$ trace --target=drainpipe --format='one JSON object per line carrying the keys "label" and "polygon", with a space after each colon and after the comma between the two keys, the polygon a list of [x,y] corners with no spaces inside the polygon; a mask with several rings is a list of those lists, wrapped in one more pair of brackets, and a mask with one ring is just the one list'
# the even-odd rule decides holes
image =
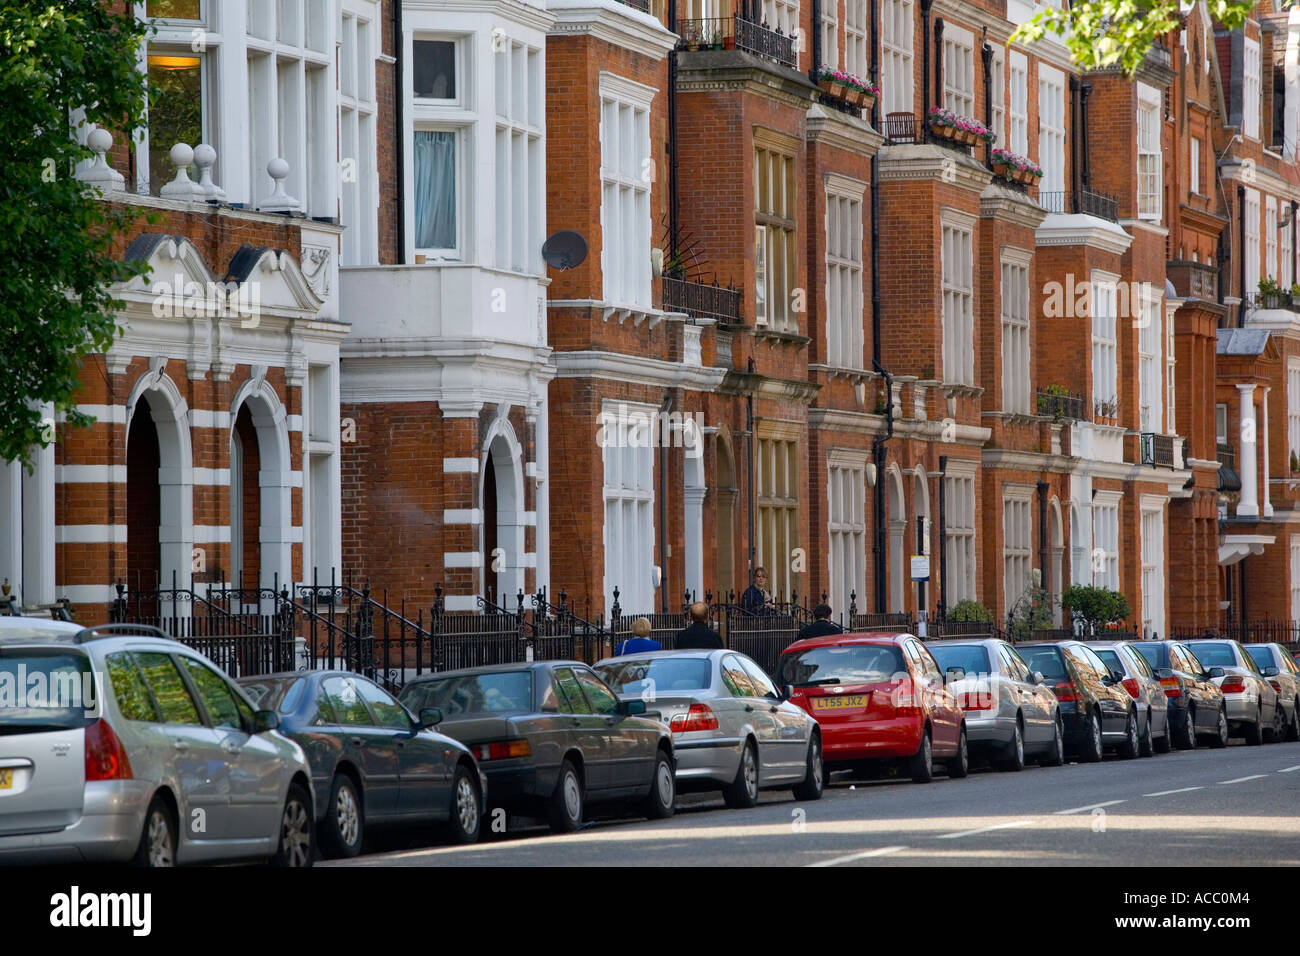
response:
{"label": "drainpipe", "polygon": [[937,17],[933,25],[935,65],[934,63],[935,84],[934,99],[935,105],[942,106],[944,99],[943,74],[943,43],[944,21],[941,17]]}
{"label": "drainpipe", "polygon": [[1080,86],[1080,109],[1081,115],[1080,128],[1080,138],[1082,188],[1086,189],[1090,188],[1089,144],[1088,127],[1088,99],[1092,89],[1092,84],[1084,81]]}
{"label": "drainpipe", "polygon": [[[821,0],[813,0],[812,11],[812,21],[813,31],[811,51],[812,55],[812,61],[810,65],[809,76],[813,83],[817,82],[818,72],[822,62],[821,37],[822,14],[821,9]],[[827,0],[833,3],[837,0]]]}
{"label": "drainpipe", "polygon": [[[892,377],[882,364],[881,325],[881,304],[879,290],[879,234],[878,157],[873,153],[870,166],[871,220],[870,227],[872,292],[871,297],[873,370],[884,376],[887,399],[886,406],[886,435],[872,440],[872,456],[876,471],[873,502],[874,506],[875,541],[874,546],[875,604],[877,613],[885,613],[887,609],[888,572],[887,563],[888,548],[886,520],[885,467],[888,451],[885,444],[893,435]],[[873,83],[878,83],[878,21],[876,0],[871,0],[872,48],[870,72]],[[881,105],[878,97],[872,108],[872,126],[878,130]],[[923,9],[928,11],[930,0],[923,0]]]}
{"label": "drainpipe", "polygon": [[939,525],[939,598],[936,610],[938,620],[943,622],[946,618],[946,602],[947,598],[946,581],[947,562],[946,557],[946,488],[945,479],[948,456],[942,454],[939,458],[938,489]]}
{"label": "drainpipe", "polygon": [[1039,511],[1041,580],[1049,598],[1049,606],[1053,588],[1051,579],[1047,527],[1047,498],[1050,488],[1046,481],[1040,480],[1037,484]]}
{"label": "drainpipe", "polygon": [[[922,81],[923,85],[921,109],[921,118],[922,128],[928,137],[928,128],[925,123],[930,104],[930,71],[929,67],[930,49],[930,14],[933,0],[921,0],[922,25],[923,29],[922,58]],[[878,44],[873,43],[873,58],[875,57]],[[873,37],[876,30],[873,18]]]}
{"label": "drainpipe", "polygon": [[[675,261],[678,248],[679,231],[677,118],[676,88],[677,80],[677,50],[675,44],[668,54],[667,102],[668,141],[667,145],[668,159],[668,185],[670,261]],[[677,28],[677,0],[667,0],[667,30],[674,32]]]}
{"label": "drainpipe", "polygon": [[1071,75],[1069,79],[1070,103],[1070,125],[1072,164],[1070,180],[1072,193],[1074,197],[1074,213],[1078,212],[1080,177],[1080,151],[1079,122],[1080,117],[1079,102],[1081,85],[1077,77]]}
{"label": "drainpipe", "polygon": [[[986,41],[987,27],[985,27],[982,39],[981,56],[983,71],[985,95],[984,99],[985,113],[985,125],[992,130],[991,83],[991,68],[993,53],[993,47]],[[985,164],[987,168],[992,168],[991,157],[992,143],[985,143]]]}
{"label": "drainpipe", "polygon": [[1248,293],[1246,286],[1246,219],[1245,186],[1240,184],[1237,186],[1240,246],[1241,253],[1238,257],[1239,288],[1241,301],[1238,307],[1237,324],[1238,328],[1244,327],[1244,316],[1246,308],[1246,297]]}
{"label": "drainpipe", "polygon": [[397,264],[406,265],[405,224],[406,226],[404,175],[404,147],[406,141],[404,123],[403,21],[401,0],[396,0],[393,4],[394,11],[393,44],[395,88],[394,92],[396,133],[395,140],[396,199]]}
{"label": "drainpipe", "polygon": [[663,613],[668,613],[669,574],[668,569],[668,510],[667,506],[668,488],[667,452],[671,444],[668,433],[668,415],[673,403],[673,395],[669,390],[665,395],[660,409],[659,434],[660,494],[659,498],[660,536],[659,546],[661,574],[660,579],[661,609]]}

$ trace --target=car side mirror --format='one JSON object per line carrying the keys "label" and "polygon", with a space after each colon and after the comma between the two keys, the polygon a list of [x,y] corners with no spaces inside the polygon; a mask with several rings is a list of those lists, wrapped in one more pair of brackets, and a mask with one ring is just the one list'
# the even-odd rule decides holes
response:
{"label": "car side mirror", "polygon": [[1028,675],[1027,682],[1033,685],[1039,685],[1043,683],[1044,678],[1041,672],[1033,671]]}
{"label": "car side mirror", "polygon": [[785,684],[780,687],[780,699],[784,701],[792,698],[794,693],[794,686],[791,684]]}
{"label": "car side mirror", "polygon": [[259,734],[278,729],[280,725],[280,718],[278,713],[273,710],[257,710],[254,714],[254,733]]}
{"label": "car side mirror", "polygon": [[1223,667],[1218,666],[1210,667],[1206,674],[1206,678],[1211,680],[1226,677],[1226,672]]}
{"label": "car side mirror", "polygon": [[422,729],[434,727],[443,722],[443,714],[440,708],[434,707],[423,708],[419,711],[418,726]]}
{"label": "car side mirror", "polygon": [[1276,677],[1280,672],[1276,666],[1268,666],[1263,669],[1262,674],[1265,677]]}
{"label": "car side mirror", "polygon": [[1117,682],[1112,673],[1108,673],[1103,676],[1101,682],[1104,686],[1108,687],[1112,686]]}
{"label": "car side mirror", "polygon": [[646,712],[646,701],[637,699],[635,700],[620,700],[619,705],[618,712],[623,715],[627,716],[644,715]]}

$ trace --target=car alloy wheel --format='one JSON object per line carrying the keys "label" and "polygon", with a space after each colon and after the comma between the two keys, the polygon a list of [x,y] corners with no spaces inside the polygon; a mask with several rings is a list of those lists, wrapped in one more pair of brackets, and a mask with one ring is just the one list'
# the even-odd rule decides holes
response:
{"label": "car alloy wheel", "polygon": [[1013,730],[1013,736],[1007,747],[1007,757],[999,762],[1000,769],[1013,772],[1023,770],[1025,763],[1025,755],[1023,734],[1019,718],[1018,717]]}
{"label": "car alloy wheel", "polygon": [[1088,715],[1088,751],[1082,755],[1085,762],[1100,762],[1103,758],[1103,741],[1099,716],[1094,712]]}
{"label": "car alloy wheel", "polygon": [[1137,729],[1137,721],[1135,713],[1130,710],[1126,722],[1126,737],[1124,746],[1122,749],[1122,756],[1129,758],[1134,758],[1138,756],[1139,752],[1139,741]]}
{"label": "car alloy wheel", "polygon": [[556,788],[549,801],[548,814],[550,825],[554,832],[571,832],[578,829],[582,823],[584,808],[584,797],[582,781],[576,768],[571,760],[566,759],[561,766]]}
{"label": "car alloy wheel", "polygon": [[161,801],[155,801],[148,813],[143,840],[145,851],[143,861],[148,867],[173,867],[175,863],[175,839],[169,811]]}
{"label": "car alloy wheel", "polygon": [[1181,749],[1193,750],[1197,748],[1198,738],[1196,727],[1196,719],[1195,708],[1189,707],[1187,711],[1184,727],[1183,738],[1179,745]]}
{"label": "car alloy wheel", "polygon": [[1286,739],[1293,742],[1300,739],[1300,700],[1293,701],[1293,708],[1290,722],[1287,727]]}
{"label": "car alloy wheel", "polygon": [[821,798],[824,788],[824,763],[820,735],[813,733],[810,738],[806,764],[805,778],[792,788],[795,798],[801,800],[816,800]]}
{"label": "car alloy wheel", "polygon": [[1061,719],[1059,713],[1054,721],[1054,741],[1052,747],[1042,759],[1042,763],[1046,766],[1062,766],[1065,762],[1065,754],[1064,733]]}
{"label": "car alloy wheel", "polygon": [[957,779],[967,777],[969,770],[969,761],[968,740],[965,726],[961,726],[959,737],[957,754],[946,763],[949,778]]}
{"label": "car alloy wheel", "polygon": [[1220,708],[1217,713],[1216,728],[1215,734],[1211,740],[1211,746],[1216,749],[1224,748],[1228,745],[1229,739],[1229,726],[1224,708]]}
{"label": "car alloy wheel", "polygon": [[457,774],[455,796],[455,810],[460,828],[465,834],[476,834],[479,826],[479,795],[467,772]]}
{"label": "car alloy wheel", "polygon": [[296,784],[290,787],[282,813],[279,844],[275,860],[276,865],[286,867],[309,867],[312,863],[312,822],[305,796]]}
{"label": "car alloy wheel", "polygon": [[758,796],[758,774],[757,761],[752,748],[747,746],[742,760],[743,780],[746,793],[751,801],[756,801]]}
{"label": "car alloy wheel", "polygon": [[676,793],[674,770],[671,757],[665,749],[657,749],[655,757],[655,765],[649,793],[642,803],[642,811],[648,819],[664,819],[674,814]]}
{"label": "car alloy wheel", "polygon": [[321,835],[322,842],[331,854],[346,857],[354,856],[359,852],[362,839],[362,820],[359,800],[353,781],[344,775],[337,775],[331,789],[330,815]]}
{"label": "car alloy wheel", "polygon": [[1247,745],[1252,746],[1260,746],[1263,742],[1262,705],[1257,711],[1256,720],[1252,723],[1248,724],[1244,734]]}
{"label": "car alloy wheel", "polygon": [[1139,738],[1139,754],[1143,757],[1149,757],[1153,756],[1154,752],[1152,724],[1152,717],[1151,712],[1148,708],[1146,715],[1145,729]]}
{"label": "car alloy wheel", "polygon": [[933,772],[933,761],[931,739],[929,729],[923,732],[921,742],[916,753],[911,759],[910,771],[913,782],[918,783],[928,783],[932,780]]}

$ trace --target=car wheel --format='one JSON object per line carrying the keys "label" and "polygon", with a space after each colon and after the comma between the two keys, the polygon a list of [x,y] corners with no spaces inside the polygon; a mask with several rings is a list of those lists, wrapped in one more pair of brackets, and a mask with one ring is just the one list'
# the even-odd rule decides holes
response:
{"label": "car wheel", "polygon": [[177,843],[176,834],[176,827],[171,810],[165,800],[156,796],[149,806],[136,854],[133,861],[134,865],[148,867],[171,867],[176,865],[175,860]]}
{"label": "car wheel", "polygon": [[1165,730],[1163,734],[1155,740],[1154,747],[1156,753],[1165,754],[1171,752],[1173,740],[1172,739],[1173,731],[1167,711],[1166,710],[1165,725]]}
{"label": "car wheel", "polygon": [[927,783],[931,781],[933,776],[933,761],[930,731],[926,729],[923,733],[922,739],[917,751],[909,760],[909,772],[914,783]]}
{"label": "car wheel", "polygon": [[580,827],[583,821],[585,796],[582,779],[572,761],[566,759],[562,764],[556,786],[549,800],[548,815],[550,826],[553,832],[560,833],[572,832]]}
{"label": "car wheel", "polygon": [[820,736],[816,734],[811,734],[806,763],[806,774],[804,780],[797,784],[792,788],[795,799],[800,800],[817,800],[821,798],[824,788],[824,772],[823,759]]}
{"label": "car wheel", "polygon": [[1194,707],[1188,707],[1183,727],[1182,737],[1178,743],[1179,749],[1194,750],[1198,743],[1198,734],[1196,728],[1196,715]]}
{"label": "car wheel", "polygon": [[300,868],[312,866],[314,861],[315,841],[310,799],[306,791],[299,784],[290,784],[282,814],[277,849],[271,860],[272,866]]}
{"label": "car wheel", "polygon": [[1293,702],[1293,708],[1291,720],[1288,725],[1286,739],[1292,742],[1300,740],[1300,698]]}
{"label": "car wheel", "polygon": [[1006,745],[1003,758],[998,761],[999,770],[1017,772],[1023,770],[1025,765],[1025,754],[1023,732],[1019,716],[1014,726],[1012,740]]}
{"label": "car wheel", "polygon": [[1139,738],[1139,752],[1141,757],[1151,757],[1154,753],[1154,748],[1151,723],[1152,717],[1149,708],[1146,717],[1145,727],[1143,732]]}
{"label": "car wheel", "polygon": [[949,777],[955,779],[965,778],[969,771],[969,757],[967,733],[965,726],[960,729],[957,754],[946,762],[946,768]]}
{"label": "car wheel", "polygon": [[480,834],[482,814],[482,807],[480,789],[470,768],[463,764],[458,764],[453,780],[450,813],[446,829],[448,838],[455,844],[471,844],[478,841]]}
{"label": "car wheel", "polygon": [[1250,746],[1261,746],[1263,742],[1262,711],[1262,707],[1257,713],[1256,720],[1245,727],[1244,734],[1246,744]]}
{"label": "car wheel", "polygon": [[1062,720],[1059,713],[1054,722],[1054,741],[1050,750],[1042,757],[1040,762],[1044,766],[1062,766],[1065,762],[1065,755],[1064,732]]}
{"label": "car wheel", "polygon": [[332,783],[326,816],[320,835],[322,847],[326,855],[332,857],[350,858],[359,854],[363,840],[363,823],[361,805],[355,783],[344,774],[336,774]]}
{"label": "car wheel", "polygon": [[1227,747],[1229,740],[1229,727],[1226,712],[1223,708],[1219,708],[1215,733],[1210,741],[1212,748],[1219,749]]}
{"label": "car wheel", "polygon": [[656,755],[654,772],[650,791],[644,803],[644,815],[649,819],[663,819],[673,815],[675,808],[675,777],[672,762],[667,752],[659,748]]}
{"label": "car wheel", "polygon": [[1125,741],[1118,749],[1119,755],[1125,759],[1137,758],[1140,751],[1140,746],[1137,728],[1137,719],[1134,711],[1129,711],[1126,722]]}
{"label": "car wheel", "polygon": [[1100,720],[1095,711],[1088,715],[1086,724],[1083,745],[1080,755],[1081,761],[1086,763],[1099,762],[1103,759],[1103,741]]}
{"label": "car wheel", "polygon": [[1266,739],[1270,743],[1282,742],[1286,738],[1287,728],[1285,710],[1279,697],[1275,702],[1273,722]]}
{"label": "car wheel", "polygon": [[751,808],[758,803],[758,760],[754,742],[745,741],[735,779],[724,790],[724,799],[728,807],[739,809]]}

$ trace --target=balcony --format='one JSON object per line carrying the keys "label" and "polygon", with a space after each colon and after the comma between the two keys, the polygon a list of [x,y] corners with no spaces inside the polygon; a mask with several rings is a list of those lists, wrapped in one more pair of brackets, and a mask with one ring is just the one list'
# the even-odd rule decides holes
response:
{"label": "balcony", "polygon": [[678,21],[679,49],[693,50],[712,50],[735,49],[773,60],[792,69],[799,68],[794,45],[794,36],[771,30],[766,25],[753,22],[740,15],[732,17],[701,19],[684,19]]}
{"label": "balcony", "polygon": [[671,312],[682,312],[696,318],[708,318],[725,325],[743,325],[743,296],[739,290],[719,286],[716,282],[711,285],[664,276],[662,280],[663,296],[663,310]]}
{"label": "balcony", "polygon": [[650,5],[649,0],[618,0],[623,4],[645,13],[650,13]]}
{"label": "balcony", "polygon": [[1179,297],[1189,299],[1198,299],[1210,302],[1218,302],[1218,268],[1201,263],[1197,263],[1184,260],[1176,260],[1167,262],[1166,275],[1173,284]]}
{"label": "balcony", "polygon": [[1141,445],[1140,462],[1144,465],[1175,468],[1175,439],[1171,436],[1162,435],[1157,433],[1145,432],[1140,433]]}
{"label": "balcony", "polygon": [[1118,198],[1086,189],[1070,191],[1039,191],[1039,204],[1049,212],[1057,214],[1075,214],[1090,215],[1116,223],[1119,219],[1118,208]]}
{"label": "balcony", "polygon": [[1236,471],[1236,459],[1235,450],[1231,445],[1224,443],[1218,443],[1216,447],[1216,457],[1219,464],[1219,492],[1237,492],[1241,490],[1241,483],[1240,478]]}
{"label": "balcony", "polygon": [[891,112],[885,118],[885,137],[889,145],[912,144],[919,142],[918,129],[915,114],[908,112]]}
{"label": "balcony", "polygon": [[1147,60],[1155,65],[1170,69],[1172,68],[1172,56],[1169,47],[1161,43],[1156,42],[1148,49]]}
{"label": "balcony", "polygon": [[1087,421],[1087,403],[1083,395],[1065,394],[1038,389],[1036,395],[1036,404],[1039,415],[1049,416],[1056,420]]}

